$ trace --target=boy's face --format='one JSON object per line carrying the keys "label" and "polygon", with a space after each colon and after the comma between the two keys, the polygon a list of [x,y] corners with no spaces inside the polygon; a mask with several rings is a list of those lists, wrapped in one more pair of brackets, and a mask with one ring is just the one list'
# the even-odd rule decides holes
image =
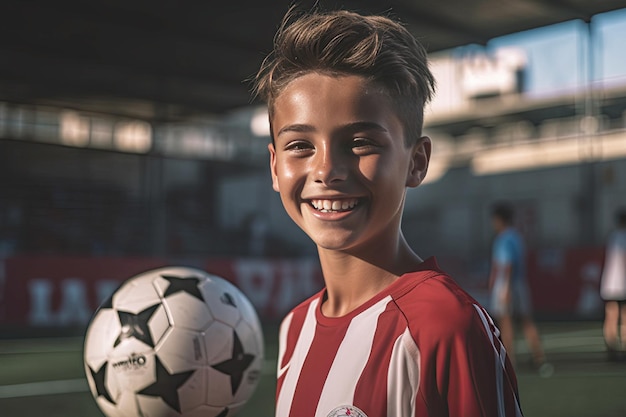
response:
{"label": "boy's face", "polygon": [[382,89],[367,83],[364,78],[352,75],[337,77],[310,73],[293,80],[275,100],[272,124],[274,143],[269,145],[273,188],[280,193],[281,199],[288,214],[311,238],[319,247],[337,250],[348,250],[365,246],[397,243],[406,188],[419,186],[425,175],[430,155],[430,140],[426,137],[412,141],[413,145],[407,147],[402,124],[393,110],[392,104]]}
{"label": "boy's face", "polygon": [[493,230],[497,233],[499,233],[505,229],[506,229],[506,223],[499,217],[493,214],[492,219],[492,224]]}

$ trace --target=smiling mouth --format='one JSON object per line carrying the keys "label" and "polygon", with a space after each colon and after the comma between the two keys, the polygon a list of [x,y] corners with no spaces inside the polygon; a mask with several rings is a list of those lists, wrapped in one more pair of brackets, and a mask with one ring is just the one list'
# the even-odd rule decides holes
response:
{"label": "smiling mouth", "polygon": [[348,199],[335,199],[331,200],[323,199],[318,199],[310,200],[310,205],[315,209],[320,212],[324,213],[339,212],[344,212],[349,211],[353,209],[359,204],[359,199],[353,198]]}

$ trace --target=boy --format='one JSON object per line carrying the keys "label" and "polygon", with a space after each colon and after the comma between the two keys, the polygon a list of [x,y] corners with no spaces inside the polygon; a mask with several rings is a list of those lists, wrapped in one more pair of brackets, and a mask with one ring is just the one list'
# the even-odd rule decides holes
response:
{"label": "boy", "polygon": [[289,11],[276,35],[274,52],[265,60],[256,78],[256,90],[268,103],[272,142],[269,146],[272,183],[290,217],[316,243],[326,288],[290,311],[280,328],[276,417],[392,416],[521,416],[516,379],[494,325],[484,309],[438,268],[435,259],[422,260],[406,243],[400,228],[406,188],[418,186],[425,178],[431,151],[431,140],[421,135],[424,104],[432,97],[434,86],[425,51],[403,26],[383,16],[365,16],[345,11],[325,12],[314,11],[297,17]]}
{"label": "boy", "polygon": [[626,347],[626,208],[616,211],[616,222],[617,228],[611,233],[606,246],[605,262],[601,278],[600,293],[602,298],[605,302],[605,314],[603,326],[603,333],[609,360],[616,361],[624,359],[623,354]]}
{"label": "boy", "polygon": [[532,366],[539,371],[541,376],[548,377],[553,373],[553,366],[547,362],[539,333],[532,316],[532,306],[526,273],[526,254],[525,247],[522,237],[514,226],[514,210],[511,204],[504,202],[498,202],[493,205],[491,211],[492,226],[496,235],[492,247],[492,262],[489,280],[489,288],[491,292],[491,311],[501,331],[501,338],[511,361],[515,366],[514,339],[514,319],[520,319],[524,336],[530,349],[532,357]]}

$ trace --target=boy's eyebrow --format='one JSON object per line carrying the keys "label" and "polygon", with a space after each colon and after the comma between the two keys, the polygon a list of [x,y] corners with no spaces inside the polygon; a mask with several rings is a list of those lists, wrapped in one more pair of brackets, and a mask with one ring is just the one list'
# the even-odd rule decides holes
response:
{"label": "boy's eyebrow", "polygon": [[347,124],[341,127],[339,130],[356,132],[357,131],[370,131],[375,130],[373,131],[387,132],[387,129],[381,125],[375,122],[365,121],[359,121]]}
{"label": "boy's eyebrow", "polygon": [[297,132],[302,133],[311,132],[315,130],[313,126],[305,124],[292,124],[290,125],[284,126],[284,127],[280,129],[276,136],[278,137],[279,136],[284,133],[289,132]]}
{"label": "boy's eyebrow", "polygon": [[[354,132],[361,131],[369,131],[373,130],[383,132],[387,132],[387,129],[378,123],[366,121],[357,121],[342,126],[337,130],[342,131]],[[277,137],[286,132],[295,132],[304,133],[316,131],[313,126],[306,124],[292,124],[284,127],[277,133]]]}

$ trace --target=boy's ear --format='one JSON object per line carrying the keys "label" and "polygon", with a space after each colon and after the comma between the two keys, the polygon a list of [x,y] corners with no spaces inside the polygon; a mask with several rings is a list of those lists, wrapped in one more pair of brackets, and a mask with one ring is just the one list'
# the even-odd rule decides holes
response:
{"label": "boy's ear", "polygon": [[407,176],[406,187],[418,187],[423,181],[427,172],[431,154],[432,144],[431,140],[428,136],[423,136],[416,141],[411,147],[411,159]]}
{"label": "boy's ear", "polygon": [[276,153],[275,148],[273,143],[269,143],[271,144],[268,144],[268,148],[270,155],[270,170],[272,179],[272,183],[273,189],[277,192],[279,192],[279,188],[276,167]]}

